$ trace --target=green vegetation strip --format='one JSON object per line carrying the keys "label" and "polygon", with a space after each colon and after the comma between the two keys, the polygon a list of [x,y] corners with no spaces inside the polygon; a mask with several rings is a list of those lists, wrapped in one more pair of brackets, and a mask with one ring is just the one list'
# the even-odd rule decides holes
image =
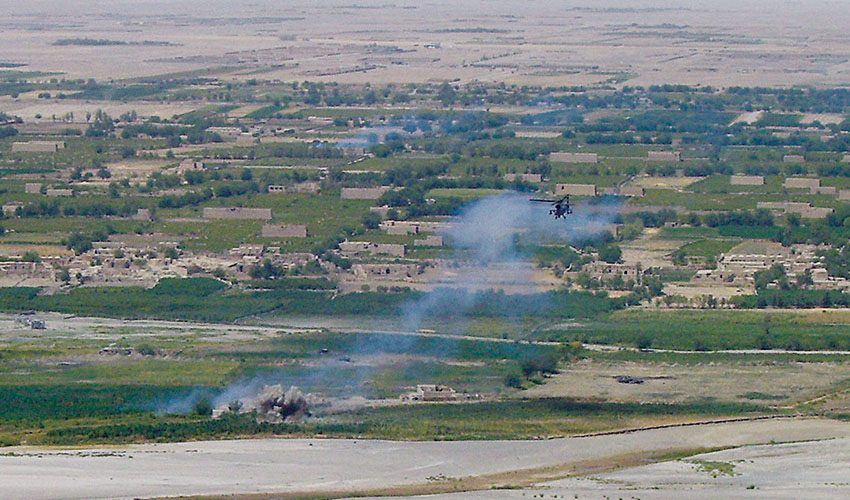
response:
{"label": "green vegetation strip", "polygon": [[432,404],[364,409],[342,413],[318,420],[281,424],[257,423],[252,415],[232,416],[215,420],[207,418],[149,418],[143,423],[107,424],[49,429],[38,441],[44,444],[70,444],[152,441],[162,442],[258,435],[321,435],[339,437],[446,440],[515,439],[593,432],[628,426],[630,421],[644,417],[690,417],[702,415],[757,415],[771,412],[755,405],[713,403],[677,404],[645,404],[593,402],[561,398],[531,400],[514,400],[465,404]]}
{"label": "green vegetation strip", "polygon": [[813,321],[803,314],[738,311],[712,311],[692,310],[658,311],[629,310],[618,312],[584,323],[554,332],[540,333],[539,337],[551,340],[580,341],[585,343],[626,345],[647,348],[706,351],[713,350],[744,349],[767,349],[780,348],[794,350],[850,350],[850,323],[821,323]]}
{"label": "green vegetation strip", "polygon": [[[414,304],[424,296],[418,292],[406,292],[393,294],[375,293],[354,293],[334,297],[332,292],[285,288],[277,288],[267,291],[242,292],[227,288],[222,282],[210,278],[164,279],[152,289],[133,287],[96,287],[75,289],[63,294],[40,295],[37,288],[0,288],[0,310],[12,311],[29,310],[45,310],[85,315],[130,318],[178,319],[225,322],[274,310],[278,312],[305,315],[358,315],[391,316],[401,314],[403,305]],[[549,318],[578,317],[590,317],[621,307],[619,302],[602,295],[587,293],[561,291],[530,295],[507,295],[495,292],[486,292],[461,297],[462,292],[447,293],[438,305],[446,316],[520,317],[524,315],[536,315]],[[460,297],[470,304],[470,308],[458,308],[457,301]]]}

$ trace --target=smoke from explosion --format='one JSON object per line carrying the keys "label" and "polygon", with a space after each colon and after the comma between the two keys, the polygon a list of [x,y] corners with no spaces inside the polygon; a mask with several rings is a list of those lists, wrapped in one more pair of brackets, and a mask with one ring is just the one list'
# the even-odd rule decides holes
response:
{"label": "smoke from explosion", "polygon": [[260,393],[253,397],[232,400],[225,405],[219,405],[213,415],[227,413],[243,413],[256,412],[257,420],[261,422],[278,423],[296,420],[309,415],[309,407],[308,398],[298,388],[293,386],[285,392],[280,384],[264,386]]}
{"label": "smoke from explosion", "polygon": [[[555,220],[548,212],[549,205],[530,202],[527,195],[512,193],[480,199],[464,209],[453,226],[442,234],[453,241],[461,266],[451,269],[453,275],[447,284],[403,305],[401,327],[407,330],[418,330],[424,321],[446,315],[447,309],[455,314],[467,312],[476,303],[475,291],[489,284],[479,275],[483,265],[497,265],[500,284],[533,285],[533,268],[517,246],[518,237],[525,245],[544,244],[580,244],[602,234],[619,214],[617,203],[578,204],[566,219]],[[222,390],[197,389],[156,406],[159,413],[189,413],[202,397],[208,399],[215,409],[226,408],[238,400],[243,404],[236,413],[255,409],[269,421],[283,421],[291,410],[296,415],[306,414],[308,401],[314,409],[317,401],[293,389],[285,393],[278,384],[285,383],[324,391],[334,388],[347,395],[334,401],[336,407],[355,404],[362,384],[372,378],[375,367],[362,367],[346,362],[340,363],[329,360],[298,373],[282,369],[234,382]],[[355,355],[408,352],[416,339],[412,336],[389,337],[375,334],[348,353]]]}
{"label": "smoke from explosion", "polygon": [[[161,400],[152,402],[149,408],[159,414],[187,414],[193,412],[201,401],[205,401],[218,413],[225,411],[244,413],[256,410],[261,421],[274,421],[273,415],[278,407],[285,413],[294,407],[285,403],[303,398],[304,412],[294,412],[299,416],[303,416],[309,407],[309,414],[320,415],[346,408],[361,407],[364,401],[359,395],[364,383],[372,378],[377,367],[360,365],[347,359],[328,358],[308,360],[306,364],[296,363],[279,366],[252,376],[237,380],[222,389],[201,387]],[[239,407],[236,411],[231,407],[237,402]],[[292,386],[289,391],[283,391],[282,387]]]}
{"label": "smoke from explosion", "polygon": [[446,286],[434,289],[423,297],[404,305],[401,325],[408,330],[418,330],[423,321],[440,315],[442,310],[448,307],[455,313],[470,309],[475,300],[475,294],[471,292],[487,282],[481,276],[481,265],[498,264],[501,284],[533,285],[532,268],[518,249],[517,241],[521,240],[524,244],[579,244],[602,234],[615,220],[619,212],[619,204],[615,202],[596,204],[581,203],[574,207],[574,214],[557,220],[548,214],[549,205],[529,201],[527,195],[512,193],[483,198],[466,207],[459,215],[457,223],[444,232],[457,250],[456,260],[471,262],[474,266],[458,267]]}

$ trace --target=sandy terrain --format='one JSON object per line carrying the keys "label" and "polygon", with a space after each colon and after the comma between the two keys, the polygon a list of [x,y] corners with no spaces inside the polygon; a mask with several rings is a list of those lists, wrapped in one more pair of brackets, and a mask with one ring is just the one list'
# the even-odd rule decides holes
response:
{"label": "sandy terrain", "polygon": [[129,338],[164,337],[180,337],[195,336],[196,340],[213,341],[230,341],[255,340],[289,334],[317,333],[325,329],[343,333],[361,333],[424,336],[460,340],[475,340],[483,342],[512,343],[516,341],[499,337],[483,337],[462,334],[468,325],[465,321],[449,322],[441,326],[441,330],[450,333],[419,332],[405,329],[396,318],[386,319],[320,316],[262,316],[259,324],[223,324],[182,321],[144,320],[126,320],[109,318],[83,317],[58,313],[38,312],[34,317],[45,321],[45,330],[34,330],[23,327],[14,321],[19,315],[0,313],[0,346],[7,342],[45,338],[96,339],[105,341],[124,340]]}
{"label": "sandy terrain", "polygon": [[20,256],[29,251],[33,251],[42,256],[65,256],[72,255],[73,252],[57,245],[44,245],[34,244],[30,245],[22,244],[0,244],[0,255],[7,257],[13,257]]}
{"label": "sandy terrain", "polygon": [[555,138],[559,137],[563,134],[558,132],[536,131],[524,131],[520,130],[515,133],[516,137],[525,138]]}
{"label": "sandy terrain", "polygon": [[[66,127],[80,128],[85,125],[87,113],[94,115],[98,110],[102,110],[111,116],[116,118],[125,113],[136,111],[139,116],[143,118],[155,116],[166,119],[198,109],[202,105],[189,103],[136,102],[130,103],[103,101],[83,101],[68,99],[38,99],[21,97],[17,99],[6,96],[0,98],[0,109],[8,113],[19,116],[29,123],[52,123],[52,116],[62,119],[69,114],[73,114],[73,119],[65,123]],[[42,119],[35,119],[36,115],[41,115]]]}
{"label": "sandy terrain", "polygon": [[635,178],[631,183],[631,184],[646,188],[663,188],[668,189],[672,188],[677,189],[683,188],[687,186],[703,179],[703,177],[653,177],[641,176]]}
{"label": "sandy terrain", "polygon": [[515,264],[508,263],[483,266],[466,265],[458,267],[442,266],[428,269],[421,275],[403,279],[382,279],[370,276],[365,279],[350,280],[343,282],[342,292],[360,291],[362,286],[369,286],[372,291],[379,286],[391,287],[398,286],[427,291],[437,288],[454,288],[475,291],[500,290],[507,294],[522,294],[539,293],[557,289],[564,283],[551,272],[534,267],[531,263]]}
{"label": "sandy terrain", "polygon": [[[738,364],[727,363],[715,365],[650,365],[627,362],[617,363],[606,363],[584,360],[562,369],[560,373],[548,379],[546,384],[533,387],[523,392],[530,397],[567,397],[590,398],[597,397],[612,401],[637,402],[682,402],[715,399],[719,401],[780,405],[804,401],[845,384],[850,377],[850,365],[839,363]],[[622,384],[614,379],[621,375],[645,378],[644,384]],[[759,393],[767,399],[750,399],[757,396],[752,393]]]}
{"label": "sandy terrain", "polygon": [[629,246],[621,245],[623,262],[627,264],[639,264],[645,269],[652,267],[669,267],[671,264],[670,253],[677,247],[669,248],[655,245],[651,248],[645,248],[641,246],[629,244]]}
{"label": "sandy terrain", "polygon": [[46,330],[33,330],[22,327],[15,322],[16,315],[8,314],[0,314],[0,344],[23,339],[64,338],[112,341],[118,339],[163,336],[171,337],[196,336],[198,340],[222,340],[233,341],[259,339],[280,335],[318,331],[308,326],[301,328],[251,326],[190,322],[149,320],[126,320],[105,318],[79,317],[57,313],[39,312],[35,317],[45,320]]}
{"label": "sandy terrain", "polygon": [[800,121],[801,123],[808,124],[817,121],[824,125],[833,124],[839,124],[845,120],[844,116],[840,114],[828,113],[811,113],[809,114],[804,114]]}
{"label": "sandy terrain", "polygon": [[[535,484],[605,467],[609,464],[636,463],[664,453],[718,447],[850,437],[850,424],[834,420],[773,420],[658,429],[615,435],[532,441],[404,442],[357,440],[276,439],[159,444],[87,449],[42,449],[26,447],[5,448],[0,456],[0,490],[6,498],[49,499],[115,499],[200,494],[366,492],[404,486],[409,493],[445,485],[450,492],[455,483],[448,478],[481,478],[475,484],[483,490],[495,484]],[[830,450],[838,458],[846,455],[846,447]],[[821,452],[820,465],[834,458]]]}
{"label": "sandy terrain", "polygon": [[[765,0],[687,3],[667,1],[609,2],[589,5],[585,2],[553,0],[526,2],[472,0],[465,2],[399,0],[390,4],[379,0],[283,3],[261,0],[247,4],[222,0],[170,2],[147,0],[104,2],[92,0],[35,0],[24,4],[11,0],[0,0],[0,11],[15,13],[3,21],[0,33],[0,61],[27,64],[23,69],[64,73],[68,78],[125,78],[199,71],[239,79],[311,80],[356,83],[399,83],[454,80],[460,82],[480,81],[557,86],[590,84],[609,81],[637,85],[668,83],[759,86],[846,83],[850,74],[849,12],[842,3],[819,0],[802,3],[778,3]],[[126,42],[110,46],[53,45],[57,40],[86,37]]]}
{"label": "sandy terrain", "polygon": [[110,180],[141,177],[146,178],[155,172],[159,171],[170,163],[175,163],[174,161],[170,162],[161,160],[140,160],[126,161],[126,160],[107,164],[106,166],[112,175]]}
{"label": "sandy terrain", "polygon": [[229,117],[240,118],[244,117],[249,114],[262,108],[262,105],[245,105],[247,106],[242,106],[229,112],[228,115]]}
{"label": "sandy terrain", "polygon": [[746,112],[739,115],[736,119],[731,122],[731,124],[739,123],[750,124],[756,122],[762,118],[765,112],[763,111],[754,111],[750,112]]}
{"label": "sandy terrain", "polygon": [[670,254],[682,245],[683,241],[662,239],[657,237],[660,232],[659,228],[644,228],[643,232],[636,240],[624,242],[621,245],[623,262],[627,264],[640,264],[644,269],[652,267],[669,267],[671,263]]}
{"label": "sandy terrain", "polygon": [[[429,496],[430,500],[515,499],[534,497],[547,498],[677,500],[684,498],[695,500],[713,500],[723,498],[750,499],[781,499],[796,500],[804,498],[831,499],[836,500],[850,498],[850,482],[846,481],[848,464],[850,460],[850,438],[812,442],[751,446],[698,455],[685,459],[654,464],[580,478],[573,478],[549,482],[530,488],[519,490],[485,491]],[[731,474],[712,472],[711,463],[725,464],[733,466]]]}
{"label": "sandy terrain", "polygon": [[673,296],[682,296],[687,298],[691,298],[710,295],[716,298],[729,298],[740,295],[752,294],[756,292],[753,287],[745,286],[703,285],[684,285],[669,283],[664,286],[664,293]]}

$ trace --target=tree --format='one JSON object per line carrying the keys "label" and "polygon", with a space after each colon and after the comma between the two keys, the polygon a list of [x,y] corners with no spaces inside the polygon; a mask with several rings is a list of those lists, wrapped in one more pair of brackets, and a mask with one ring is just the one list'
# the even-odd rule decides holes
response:
{"label": "tree", "polygon": [[92,249],[92,245],[93,239],[91,235],[80,233],[74,233],[61,241],[69,250],[73,250],[76,255],[80,255]]}
{"label": "tree", "polygon": [[797,288],[806,288],[810,286],[814,285],[814,283],[811,270],[807,270],[797,276],[796,280],[796,284]]}
{"label": "tree", "polygon": [[8,126],[4,127],[0,127],[0,139],[15,136],[18,134],[18,130],[15,128],[11,126]]}
{"label": "tree", "polygon": [[522,379],[519,374],[515,373],[510,373],[504,376],[503,382],[506,386],[511,388],[522,389]]}
{"label": "tree", "polygon": [[439,88],[438,93],[438,99],[442,102],[443,106],[450,106],[455,103],[456,98],[457,94],[454,88],[448,83],[444,82]]}
{"label": "tree", "polygon": [[538,373],[545,374],[553,374],[558,372],[557,365],[558,361],[557,356],[553,353],[547,353],[534,358],[523,360],[520,364],[520,368],[524,376],[528,378]]}
{"label": "tree", "polygon": [[625,241],[632,240],[638,237],[642,232],[644,228],[642,222],[638,220],[632,223],[626,224],[622,227],[618,233],[617,238],[621,241]]}
{"label": "tree", "polygon": [[614,244],[611,244],[600,247],[598,251],[599,259],[607,263],[616,263],[621,262],[622,252],[619,246]]}
{"label": "tree", "polygon": [[193,411],[196,415],[207,416],[212,415],[213,408],[210,399],[207,397],[202,397],[195,405]]}
{"label": "tree", "polygon": [[761,290],[766,289],[771,284],[775,283],[779,289],[788,290],[790,287],[784,267],[782,264],[777,263],[766,270],[756,272],[754,276],[756,289]]}
{"label": "tree", "polygon": [[254,266],[250,269],[249,274],[253,279],[275,279],[285,275],[286,272],[284,268],[275,264],[269,259],[265,259],[261,265]]}
{"label": "tree", "polygon": [[802,220],[800,215],[795,213],[791,213],[786,216],[787,223],[789,227],[800,227],[801,225]]}
{"label": "tree", "polygon": [[26,251],[22,257],[22,261],[27,262],[41,262],[41,260],[40,256],[37,252],[33,251]]}
{"label": "tree", "polygon": [[149,344],[143,344],[136,347],[136,351],[143,356],[153,356],[157,354],[157,350]]}
{"label": "tree", "polygon": [[380,228],[381,217],[376,213],[372,212],[368,212],[362,216],[361,220],[365,228],[370,230],[374,230]]}
{"label": "tree", "polygon": [[641,350],[645,350],[650,348],[652,344],[652,338],[647,335],[642,335],[636,339],[636,347]]}
{"label": "tree", "polygon": [[663,288],[665,287],[661,278],[657,276],[646,276],[643,280],[643,284],[647,289],[650,296],[654,297],[664,295]]}
{"label": "tree", "polygon": [[114,131],[115,127],[113,119],[107,114],[101,110],[98,110],[94,116],[94,120],[89,126],[85,133],[86,137],[102,137],[107,135]]}

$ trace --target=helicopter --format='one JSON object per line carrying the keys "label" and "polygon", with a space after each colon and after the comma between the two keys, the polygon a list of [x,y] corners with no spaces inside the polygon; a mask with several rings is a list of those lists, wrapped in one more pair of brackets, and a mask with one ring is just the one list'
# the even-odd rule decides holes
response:
{"label": "helicopter", "polygon": [[573,213],[570,203],[570,199],[569,194],[559,199],[543,199],[533,198],[529,201],[536,202],[544,202],[553,204],[549,212],[549,215],[553,215],[556,220],[560,218],[567,218],[565,216]]}

